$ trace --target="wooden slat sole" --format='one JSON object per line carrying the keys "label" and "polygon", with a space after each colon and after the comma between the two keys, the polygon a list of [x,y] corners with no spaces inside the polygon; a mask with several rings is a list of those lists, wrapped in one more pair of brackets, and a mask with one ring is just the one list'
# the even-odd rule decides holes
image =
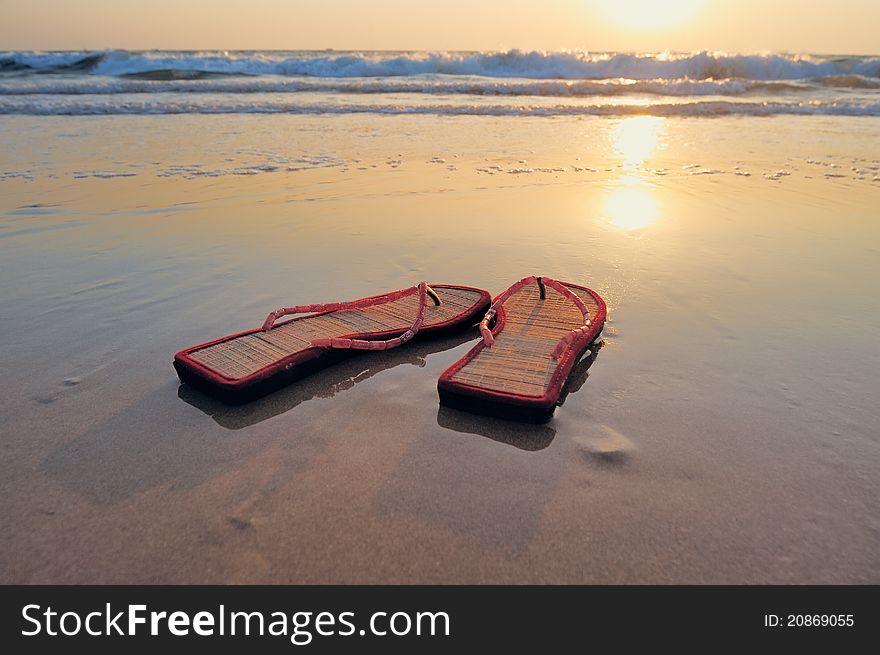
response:
{"label": "wooden slat sole", "polygon": [[[232,380],[242,379],[284,358],[309,347],[310,341],[317,338],[341,337],[350,334],[404,330],[410,326],[418,311],[418,295],[414,294],[382,305],[353,310],[339,311],[293,321],[264,332],[258,332],[219,342],[188,353],[193,360]],[[479,291],[455,288],[437,287],[436,290],[443,303],[438,307],[429,302],[426,312],[424,326],[445,322],[471,309],[482,298]]]}
{"label": "wooden slat sole", "polygon": [[[547,287],[545,300],[541,299],[537,283],[522,287],[504,303],[506,322],[504,328],[496,337],[494,345],[490,348],[485,348],[451,377],[452,381],[472,385],[488,390],[528,396],[542,396],[548,387],[558,364],[550,355],[560,339],[583,324],[583,316],[574,303],[552,288]],[[591,316],[596,316],[599,307],[592,295],[581,289],[569,285],[570,290],[579,296],[588,308]]]}

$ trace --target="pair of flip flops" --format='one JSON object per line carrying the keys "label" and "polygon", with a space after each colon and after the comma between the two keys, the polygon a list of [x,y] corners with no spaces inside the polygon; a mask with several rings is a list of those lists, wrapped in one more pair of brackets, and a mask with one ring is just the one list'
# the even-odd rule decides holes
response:
{"label": "pair of flip flops", "polygon": [[439,376],[438,389],[442,404],[478,413],[539,422],[550,419],[570,373],[583,352],[598,338],[606,317],[606,305],[597,293],[583,286],[532,275],[517,282],[493,300],[487,291],[465,286],[421,283],[414,287],[349,302],[283,307],[269,314],[263,326],[188,348],[176,353],[173,364],[181,380],[234,405],[253,400],[342,359],[357,350],[384,350],[399,347],[416,337],[442,334],[473,326],[481,315],[479,343]]}

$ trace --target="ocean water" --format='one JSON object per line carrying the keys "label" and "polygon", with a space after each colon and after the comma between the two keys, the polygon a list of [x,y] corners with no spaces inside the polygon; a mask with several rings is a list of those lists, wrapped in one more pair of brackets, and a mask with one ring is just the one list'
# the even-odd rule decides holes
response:
{"label": "ocean water", "polygon": [[0,52],[0,114],[33,115],[210,114],[262,113],[341,114],[345,113],[528,116],[666,116],[807,115],[880,116],[880,56],[828,56],[781,54],[667,53],[654,54],[563,52],[467,52],[221,51],[112,51],[85,52]]}

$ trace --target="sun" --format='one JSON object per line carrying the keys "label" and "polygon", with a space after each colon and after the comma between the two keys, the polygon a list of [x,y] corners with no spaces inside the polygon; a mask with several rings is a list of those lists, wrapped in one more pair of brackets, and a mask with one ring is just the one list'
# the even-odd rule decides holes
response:
{"label": "sun", "polygon": [[709,0],[589,0],[590,4],[604,21],[624,29],[634,31],[662,31],[677,27],[694,19]]}

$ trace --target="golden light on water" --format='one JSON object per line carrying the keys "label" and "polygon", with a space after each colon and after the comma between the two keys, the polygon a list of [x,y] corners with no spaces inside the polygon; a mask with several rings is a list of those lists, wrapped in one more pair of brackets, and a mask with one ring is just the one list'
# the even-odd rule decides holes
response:
{"label": "golden light on water", "polygon": [[625,30],[644,32],[667,30],[684,25],[694,20],[708,3],[708,0],[590,0],[590,4],[601,19],[610,24]]}
{"label": "golden light on water", "polygon": [[616,187],[611,190],[604,203],[604,212],[610,224],[619,229],[630,232],[641,230],[657,222],[660,216],[659,206],[649,183],[637,178],[623,178],[615,183]]}
{"label": "golden light on water", "polygon": [[604,215],[610,224],[623,231],[632,232],[644,229],[657,222],[660,217],[660,208],[654,193],[654,188],[642,167],[656,152],[662,145],[662,137],[665,127],[664,118],[651,116],[638,116],[622,119],[611,126],[609,136],[613,153],[618,157],[625,172],[623,176],[611,184],[603,206]]}
{"label": "golden light on water", "polygon": [[645,163],[657,150],[664,127],[664,118],[654,116],[636,116],[623,119],[612,126],[610,136],[613,150],[621,159],[624,166],[630,168],[639,166]]}

